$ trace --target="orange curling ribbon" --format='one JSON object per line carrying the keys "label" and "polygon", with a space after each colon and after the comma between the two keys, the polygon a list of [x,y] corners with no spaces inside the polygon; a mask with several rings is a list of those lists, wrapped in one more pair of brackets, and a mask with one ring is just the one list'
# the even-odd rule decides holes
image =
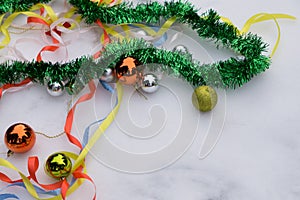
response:
{"label": "orange curling ribbon", "polygon": [[85,101],[89,100],[94,96],[96,89],[96,87],[93,81],[93,80],[88,83],[88,84],[90,91],[89,93],[82,96],[78,99],[74,105],[70,110],[67,116],[64,131],[65,129],[65,133],[66,133],[69,140],[69,141],[77,146],[81,149],[82,149],[82,145],[81,144],[78,140],[78,139],[71,135],[71,131],[73,123],[73,121],[75,110],[78,104]]}

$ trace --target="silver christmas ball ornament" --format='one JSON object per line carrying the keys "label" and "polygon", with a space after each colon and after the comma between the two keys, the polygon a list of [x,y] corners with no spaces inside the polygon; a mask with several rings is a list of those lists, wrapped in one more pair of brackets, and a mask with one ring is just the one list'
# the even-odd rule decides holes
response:
{"label": "silver christmas ball ornament", "polygon": [[153,93],[157,91],[159,87],[158,80],[158,79],[155,75],[151,73],[146,73],[148,74],[144,74],[143,79],[142,77],[141,88],[142,90],[147,93]]}
{"label": "silver christmas ball ornament", "polygon": [[50,95],[55,97],[60,96],[64,93],[64,89],[65,85],[64,82],[60,81],[48,81],[47,86],[47,91]]}
{"label": "silver christmas ball ornament", "polygon": [[103,73],[101,77],[100,78],[101,81],[104,81],[109,83],[110,82],[116,81],[115,80],[114,70],[110,68],[106,68]]}
{"label": "silver christmas ball ornament", "polygon": [[187,47],[186,47],[183,45],[178,45],[173,48],[173,52],[188,53],[189,53]]}

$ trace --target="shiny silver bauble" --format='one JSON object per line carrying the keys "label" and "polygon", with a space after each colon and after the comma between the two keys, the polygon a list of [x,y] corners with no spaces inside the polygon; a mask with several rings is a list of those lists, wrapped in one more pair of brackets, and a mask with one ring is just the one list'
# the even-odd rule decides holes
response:
{"label": "shiny silver bauble", "polygon": [[108,83],[113,82],[115,81],[115,77],[114,70],[110,68],[106,68],[103,73],[101,77],[100,78],[101,81],[108,82]]}
{"label": "shiny silver bauble", "polygon": [[146,73],[148,74],[144,74],[144,75],[141,82],[141,87],[142,91],[146,92],[147,93],[153,93],[157,91],[159,87],[157,75],[156,77],[155,75],[151,73]]}
{"label": "shiny silver bauble", "polygon": [[49,81],[47,84],[47,91],[50,95],[55,97],[60,96],[64,94],[64,83],[61,81]]}

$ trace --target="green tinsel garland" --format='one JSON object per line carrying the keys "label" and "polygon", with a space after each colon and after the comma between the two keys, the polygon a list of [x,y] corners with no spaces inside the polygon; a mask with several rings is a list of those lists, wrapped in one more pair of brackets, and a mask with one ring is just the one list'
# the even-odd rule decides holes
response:
{"label": "green tinsel garland", "polygon": [[241,54],[248,59],[259,55],[266,49],[267,45],[263,42],[261,38],[250,33],[241,35],[235,26],[220,21],[220,17],[214,10],[210,10],[198,16],[197,11],[191,3],[187,2],[177,1],[165,2],[163,6],[157,2],[143,4],[139,4],[135,7],[129,3],[124,3],[114,6],[101,5],[99,6],[93,2],[85,0],[69,0],[69,2],[79,9],[76,11],[84,18],[86,22],[90,24],[99,19],[102,23],[113,24],[136,23],[155,23],[159,22],[161,18],[168,19],[175,16],[177,17],[177,21],[184,24],[188,24],[193,30],[197,32],[200,37],[207,39],[213,39],[216,43],[218,42],[222,43],[225,47],[230,48],[236,52]]}
{"label": "green tinsel garland", "polygon": [[[29,77],[40,83],[44,83],[45,78],[49,78],[54,81],[68,80],[72,83],[76,82],[76,85],[72,85],[73,88],[80,89],[92,78],[100,77],[107,67],[114,68],[117,62],[126,57],[131,56],[136,58],[147,67],[151,70],[155,70],[155,66],[164,71],[170,71],[176,75],[180,75],[191,84],[195,86],[204,85],[211,85],[217,87],[223,87],[234,88],[239,85],[248,81],[255,75],[265,70],[270,60],[264,56],[259,56],[244,64],[239,60],[232,58],[230,60],[218,62],[213,64],[206,64],[202,65],[197,61],[193,61],[190,54],[184,54],[180,52],[173,52],[162,49],[158,49],[143,40],[133,39],[131,40],[124,40],[121,42],[113,42],[107,45],[105,50],[102,54],[101,58],[96,62],[90,57],[82,57],[67,63],[61,64],[57,63],[37,62],[8,62],[0,65],[0,79],[2,83],[7,83],[14,82],[18,80],[22,80]],[[224,68],[229,61],[234,66],[229,68]],[[153,63],[155,65],[147,65]]]}
{"label": "green tinsel garland", "polygon": [[9,13],[13,13],[19,11],[25,11],[29,10],[32,5],[39,3],[47,3],[51,1],[52,0],[0,0],[0,15],[1,15],[8,12]]}
{"label": "green tinsel garland", "polygon": [[[119,58],[130,55],[136,57],[143,63],[155,63],[162,64],[171,68],[175,74],[181,74],[187,81],[196,86],[206,84],[217,86],[223,85],[229,88],[234,88],[241,85],[250,80],[253,76],[266,70],[270,64],[270,58],[261,54],[266,50],[267,44],[263,42],[261,38],[256,35],[250,33],[241,35],[236,27],[227,23],[220,21],[220,17],[215,11],[211,10],[199,16],[196,9],[188,2],[166,2],[162,5],[156,2],[144,4],[139,4],[134,8],[132,4],[124,3],[115,6],[99,5],[88,0],[69,0],[69,2],[78,8],[77,12],[85,19],[87,23],[92,23],[99,19],[101,22],[111,24],[136,23],[155,23],[159,22],[161,18],[167,19],[176,15],[178,22],[188,24],[202,38],[213,40],[218,46],[221,44],[225,47],[229,48],[239,55],[237,58],[229,58],[228,60],[200,66],[200,63],[190,61],[190,56],[185,56],[179,53],[175,53],[157,49],[142,42],[135,40],[116,45],[114,44],[108,45],[105,52],[113,52]],[[91,58],[83,57],[70,62],[63,64],[56,63],[54,64],[42,62],[38,63],[34,62],[11,62],[2,64],[0,74],[0,84],[16,82],[25,78],[30,77],[42,83],[46,77],[52,80],[69,80],[73,82],[80,68],[84,67],[86,75],[80,77],[88,77],[89,72],[98,71],[98,77],[103,71],[105,67],[113,67],[110,57],[113,55],[109,53],[109,58],[104,54],[98,63],[94,63]],[[123,48],[130,49],[127,45],[135,47],[137,44],[145,47],[124,54]],[[216,80],[211,80],[213,73],[219,73],[222,80],[222,84]],[[118,61],[117,58],[113,63]],[[163,69],[168,70],[165,66]]]}

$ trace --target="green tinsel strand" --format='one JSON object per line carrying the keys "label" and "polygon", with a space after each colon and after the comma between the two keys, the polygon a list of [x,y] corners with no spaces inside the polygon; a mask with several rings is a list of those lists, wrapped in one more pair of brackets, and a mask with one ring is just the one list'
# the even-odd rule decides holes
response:
{"label": "green tinsel strand", "polygon": [[105,68],[109,67],[114,68],[117,62],[126,57],[131,56],[136,58],[142,63],[154,71],[156,67],[163,71],[182,77],[191,84],[195,86],[204,85],[209,85],[217,87],[221,87],[234,88],[242,85],[250,80],[254,76],[266,70],[270,64],[270,58],[261,55],[250,60],[231,58],[225,61],[221,61],[216,63],[201,65],[199,62],[191,60],[191,55],[178,52],[173,52],[156,48],[143,40],[137,39],[125,40],[119,42],[113,42],[107,45],[105,50],[100,58],[95,62],[91,57],[82,57],[67,63],[59,64],[61,63],[37,62],[23,62],[17,61],[0,64],[0,83],[14,83],[29,77],[43,85],[46,78],[54,81],[67,80],[75,84],[74,87],[79,91],[91,79],[101,77]]}
{"label": "green tinsel strand", "polygon": [[[101,22],[111,24],[136,23],[158,23],[161,17],[165,19],[176,16],[178,21],[178,22],[187,24],[198,33],[201,38],[212,39],[222,42],[224,46],[232,48],[235,52],[239,52],[248,57],[255,55],[260,55],[255,52],[256,48],[259,53],[264,49],[265,45],[260,38],[254,35],[239,35],[236,27],[234,26],[220,21],[220,17],[214,10],[210,10],[200,16],[196,13],[198,12],[191,3],[179,1],[166,2],[162,5],[156,2],[152,2],[147,4],[138,4],[135,8],[129,3],[122,3],[122,4],[110,7],[106,5],[101,5],[99,6],[94,2],[82,0],[70,0],[69,2],[78,8],[77,12],[83,16],[87,23],[94,23],[98,18]],[[252,52],[244,52],[242,47],[249,44],[252,44],[246,48]]]}
{"label": "green tinsel strand", "polygon": [[13,13],[19,11],[25,11],[29,10],[32,6],[38,3],[47,3],[51,1],[52,0],[0,0],[0,15],[8,12],[11,13]]}
{"label": "green tinsel strand", "polygon": [[91,58],[82,57],[67,63],[62,64],[58,63],[43,62],[39,62],[31,61],[32,62],[11,61],[4,63],[0,64],[0,81],[2,84],[9,83],[15,83],[21,80],[25,79],[29,77],[42,84],[44,83],[44,79],[48,77],[52,80],[59,80],[72,79],[76,76],[78,71],[84,63],[88,61]]}
{"label": "green tinsel strand", "polygon": [[154,63],[156,64],[151,66],[150,70],[154,71],[157,66],[164,71],[169,71],[168,68],[172,69],[172,74],[179,75],[193,85],[196,86],[207,84],[219,87],[235,88],[242,85],[250,80],[254,76],[266,70],[270,64],[270,58],[261,55],[249,61],[242,59],[231,58],[228,60],[210,64],[211,65],[206,64],[202,65],[196,61],[192,61],[189,54],[184,54],[177,52],[172,52],[155,48],[142,40],[132,39],[134,40],[124,41],[121,43],[115,42],[108,45],[99,62],[103,65],[113,68],[119,60],[129,56],[135,57],[142,63]]}

